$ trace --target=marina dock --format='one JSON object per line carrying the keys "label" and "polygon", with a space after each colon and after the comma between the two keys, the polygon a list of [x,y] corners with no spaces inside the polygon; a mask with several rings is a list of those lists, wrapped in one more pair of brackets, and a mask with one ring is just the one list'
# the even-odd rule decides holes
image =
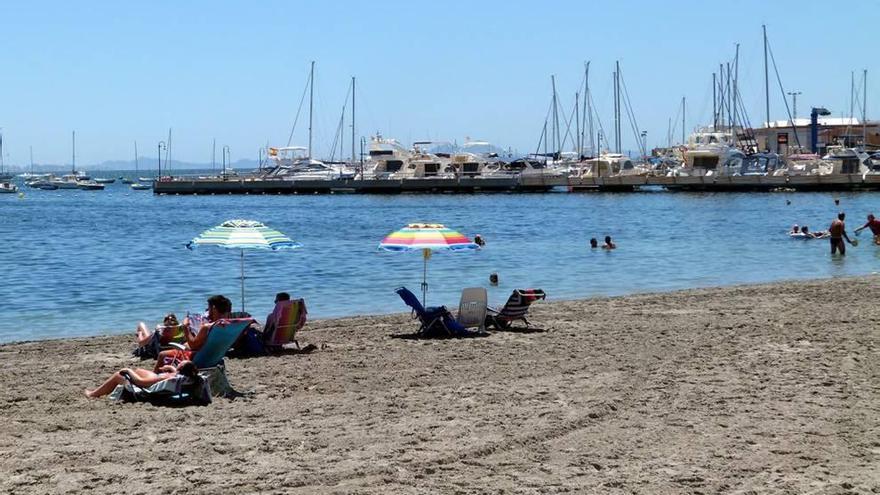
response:
{"label": "marina dock", "polygon": [[643,188],[662,188],[672,191],[740,192],[799,191],[823,191],[880,190],[880,175],[846,174],[830,175],[774,176],[622,176],[587,178],[576,178],[553,175],[541,175],[488,178],[470,177],[454,178],[380,179],[289,180],[270,180],[247,177],[209,178],[164,178],[153,183],[154,194],[323,194],[345,193],[366,194],[446,193],[513,193],[546,192],[552,189],[562,188],[572,192],[585,191],[636,192]]}

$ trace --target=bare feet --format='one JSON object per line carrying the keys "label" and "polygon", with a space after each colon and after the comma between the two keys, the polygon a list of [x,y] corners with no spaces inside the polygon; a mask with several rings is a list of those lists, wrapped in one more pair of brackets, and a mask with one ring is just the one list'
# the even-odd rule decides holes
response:
{"label": "bare feet", "polygon": [[89,398],[96,398],[95,394],[94,396],[94,391],[91,391],[87,389],[84,390],[85,395]]}

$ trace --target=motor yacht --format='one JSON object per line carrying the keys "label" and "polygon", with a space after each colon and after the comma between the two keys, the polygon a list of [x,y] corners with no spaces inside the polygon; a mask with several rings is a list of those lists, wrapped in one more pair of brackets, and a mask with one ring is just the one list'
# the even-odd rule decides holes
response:
{"label": "motor yacht", "polygon": [[328,180],[354,178],[354,171],[340,164],[329,164],[307,156],[308,148],[295,146],[297,147],[282,147],[269,149],[269,159],[275,164],[260,176],[265,179],[294,180]]}
{"label": "motor yacht", "polygon": [[396,139],[384,138],[378,133],[371,137],[367,160],[364,166],[364,178],[386,179],[392,178],[405,169],[407,163],[411,156],[411,152],[401,145]]}
{"label": "motor yacht", "polygon": [[691,135],[687,145],[683,150],[684,162],[681,167],[671,170],[670,175],[683,176],[702,176],[737,175],[741,174],[745,154],[736,147],[732,132],[708,130],[701,130]]}

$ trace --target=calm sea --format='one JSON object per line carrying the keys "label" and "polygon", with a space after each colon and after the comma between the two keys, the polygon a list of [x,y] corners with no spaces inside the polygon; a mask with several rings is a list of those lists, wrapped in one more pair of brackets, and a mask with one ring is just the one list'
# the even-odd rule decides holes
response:
{"label": "calm sea", "polygon": [[[377,243],[387,234],[411,222],[441,222],[470,236],[480,232],[488,243],[481,252],[436,253],[428,264],[428,304],[457,305],[461,287],[487,286],[491,303],[503,303],[512,288],[543,287],[551,300],[779,280],[865,274],[880,267],[880,250],[869,243],[870,233],[860,235],[861,245],[850,249],[844,259],[830,257],[827,240],[803,241],[789,239],[785,233],[793,223],[826,229],[839,208],[849,213],[848,230],[862,224],[865,214],[878,206],[879,193],[687,193],[647,192],[631,194],[583,193],[365,196],[357,195],[238,196],[155,196],[149,191],[133,191],[117,181],[101,192],[24,190],[24,198],[0,194],[0,258],[3,262],[0,289],[0,342],[133,331],[139,319],[155,325],[165,312],[203,311],[206,297],[222,292],[240,309],[239,252],[216,248],[185,249],[184,244],[204,230],[233,217],[260,220],[305,245],[296,251],[246,251],[246,309],[261,319],[271,310],[274,294],[281,290],[306,299],[311,318],[398,312],[407,310],[393,290],[403,284],[418,293],[422,275],[421,254],[377,252]],[[619,248],[612,252],[588,249],[588,238],[612,235]],[[499,287],[488,287],[488,275],[499,273]]]}

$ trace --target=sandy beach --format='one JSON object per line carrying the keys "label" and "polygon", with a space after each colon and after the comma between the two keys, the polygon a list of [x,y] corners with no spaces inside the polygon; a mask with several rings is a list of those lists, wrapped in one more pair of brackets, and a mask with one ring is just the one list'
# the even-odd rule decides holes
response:
{"label": "sandy beach", "polygon": [[436,341],[390,338],[417,327],[408,314],[309,321],[300,341],[324,347],[310,354],[227,360],[228,380],[246,397],[216,400],[207,407],[168,408],[85,399],[82,389],[95,386],[116,369],[142,363],[131,356],[131,335],[0,345],[0,475],[0,493],[585,493],[880,493],[880,306],[874,301],[880,278],[864,277],[542,303],[534,305],[532,321],[544,332],[497,332],[486,338]]}

